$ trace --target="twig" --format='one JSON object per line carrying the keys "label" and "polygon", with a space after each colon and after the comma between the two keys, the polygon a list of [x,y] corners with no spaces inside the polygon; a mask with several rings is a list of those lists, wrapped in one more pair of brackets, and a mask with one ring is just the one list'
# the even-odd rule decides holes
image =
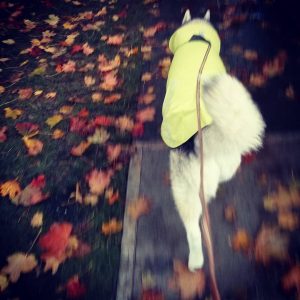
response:
{"label": "twig", "polygon": [[28,255],[32,249],[40,235],[41,235],[42,229],[42,228],[41,226],[35,238],[30,247],[26,253],[26,256],[28,256]]}

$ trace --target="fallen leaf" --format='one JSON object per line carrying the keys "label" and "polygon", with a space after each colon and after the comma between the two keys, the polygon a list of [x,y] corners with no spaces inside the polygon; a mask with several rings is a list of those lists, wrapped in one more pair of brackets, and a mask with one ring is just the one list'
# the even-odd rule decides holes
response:
{"label": "fallen leaf", "polygon": [[18,205],[29,206],[34,205],[43,201],[49,197],[49,194],[43,194],[42,188],[43,189],[45,185],[45,179],[44,175],[40,175],[35,179],[33,179],[31,183],[27,185],[24,189],[13,198],[11,199],[14,204]]}
{"label": "fallen leaf", "polygon": [[108,161],[111,162],[116,161],[119,156],[120,156],[122,149],[122,148],[121,144],[111,145],[112,144],[108,145],[106,150]]}
{"label": "fallen leaf", "polygon": [[55,92],[48,92],[45,96],[46,99],[51,99],[51,100],[55,98],[57,93]]}
{"label": "fallen leaf", "polygon": [[100,55],[98,56],[99,68],[98,66],[99,71],[104,72],[108,72],[113,70],[119,67],[121,62],[121,59],[119,55],[116,55],[113,60],[108,61],[104,55]]}
{"label": "fallen leaf", "polygon": [[96,81],[94,77],[90,76],[85,76],[84,79],[85,84],[88,88],[89,87],[95,84]]}
{"label": "fallen leaf", "polygon": [[59,264],[63,262],[70,254],[67,249],[70,241],[72,228],[73,228],[72,224],[65,222],[61,223],[53,223],[50,227],[47,233],[43,234],[39,239],[38,244],[42,251],[41,258],[46,264],[44,269],[45,273],[48,269],[52,269],[52,274],[56,273]]}
{"label": "fallen leaf", "polygon": [[123,34],[115,34],[117,35],[109,36],[108,35],[108,40],[106,42],[107,44],[112,45],[121,45],[123,42],[123,38],[124,38]]}
{"label": "fallen leaf", "polygon": [[116,73],[113,71],[104,75],[102,83],[99,84],[100,89],[107,91],[113,91],[117,85],[118,83],[118,79]]}
{"label": "fallen leaf", "polygon": [[150,93],[146,93],[148,94],[141,95],[138,100],[139,104],[143,104],[148,105],[152,103],[155,99],[156,98],[155,94]]}
{"label": "fallen leaf", "polygon": [[255,73],[257,74],[252,74],[250,75],[249,84],[255,87],[262,87],[266,82],[266,78],[263,74]]}
{"label": "fallen leaf", "polygon": [[121,116],[116,119],[115,122],[116,127],[120,129],[121,132],[127,131],[131,131],[133,129],[134,125],[134,124],[133,120],[129,117],[125,115],[123,116]]}
{"label": "fallen leaf", "polygon": [[89,205],[94,206],[98,203],[99,198],[98,195],[94,194],[90,194],[90,193],[86,195],[83,198],[83,202],[85,205]]}
{"label": "fallen leaf", "polygon": [[238,229],[237,231],[231,239],[231,244],[232,248],[236,251],[241,251],[247,253],[248,253],[251,247],[251,239],[248,233],[245,229]]}
{"label": "fallen leaf", "polygon": [[71,53],[72,55],[82,51],[82,45],[73,45],[72,48]]}
{"label": "fallen leaf", "polygon": [[113,93],[115,94],[112,94],[108,96],[105,97],[103,102],[106,104],[111,104],[116,102],[120,100],[121,98],[121,94],[117,93]]}
{"label": "fallen leaf", "polygon": [[5,142],[7,139],[6,130],[7,132],[7,126],[4,126],[0,128],[0,143]]}
{"label": "fallen leaf", "polygon": [[119,201],[119,193],[118,191],[114,192],[113,188],[108,188],[110,189],[107,189],[105,193],[105,197],[109,205],[112,205],[118,201]]}
{"label": "fallen leaf", "polygon": [[54,116],[50,117],[46,120],[46,124],[50,126],[50,128],[52,128],[57,125],[57,124],[63,120],[63,115],[59,114],[55,114],[57,115],[52,115]]}
{"label": "fallen leaf", "polygon": [[34,228],[37,227],[41,227],[43,224],[43,212],[36,212],[33,216],[30,223],[32,224],[30,225]]}
{"label": "fallen leaf", "polygon": [[263,65],[263,74],[268,77],[273,77],[279,75],[283,72],[285,68],[285,64],[287,59],[287,55],[285,51],[280,51],[276,57],[272,60],[267,62]]}
{"label": "fallen leaf", "polygon": [[31,156],[35,156],[39,154],[42,150],[43,148],[43,144],[40,140],[36,139],[29,138],[26,136],[25,135],[22,139],[28,151],[28,154]]}
{"label": "fallen leaf", "polygon": [[2,44],[3,43],[7,45],[11,45],[15,44],[15,41],[12,39],[5,39],[7,40],[2,40]]}
{"label": "fallen leaf", "polygon": [[142,296],[138,299],[145,300],[165,300],[165,298],[161,291],[153,289],[149,289],[149,288],[147,289],[143,289],[141,295]]}
{"label": "fallen leaf", "polygon": [[149,72],[147,72],[143,74],[141,78],[141,81],[146,82],[150,81],[152,78],[152,74]]}
{"label": "fallen leaf", "polygon": [[97,195],[101,195],[109,185],[111,180],[111,176],[113,175],[113,171],[112,170],[104,171],[95,169],[90,172],[90,173],[86,175],[86,180],[88,183],[90,190],[91,193]]}
{"label": "fallen leaf", "polygon": [[97,103],[102,101],[103,99],[103,95],[101,93],[97,92],[95,93],[93,93],[92,96],[92,102]]}
{"label": "fallen leaf", "polygon": [[4,107],[5,114],[5,118],[10,118],[14,120],[16,119],[23,114],[23,111],[19,109],[12,109],[9,107],[5,108]]}
{"label": "fallen leaf", "polygon": [[225,220],[229,222],[230,223],[232,223],[236,221],[236,210],[234,206],[230,204],[229,204],[225,206],[224,212]]}
{"label": "fallen leaf", "polygon": [[266,265],[272,260],[282,261],[286,261],[289,259],[288,252],[289,240],[288,236],[280,232],[279,228],[263,225],[258,234],[256,238],[255,245],[255,260],[265,265]]}
{"label": "fallen leaf", "polygon": [[290,98],[291,99],[295,99],[295,93],[294,88],[291,84],[286,88],[285,93],[286,97]]}
{"label": "fallen leaf", "polygon": [[144,124],[140,122],[136,122],[138,123],[135,123],[133,128],[132,131],[132,136],[135,137],[139,137],[143,136],[144,132]]}
{"label": "fallen leaf", "polygon": [[59,18],[59,17],[53,14],[49,14],[51,15],[48,15],[48,19],[47,19],[43,21],[51,26],[56,27],[60,19]]}
{"label": "fallen leaf", "polygon": [[278,224],[280,227],[281,228],[286,230],[293,231],[299,227],[299,218],[297,214],[290,211],[279,211],[278,216]]}
{"label": "fallen leaf", "polygon": [[33,92],[32,88],[21,88],[23,89],[19,89],[18,92],[19,98],[22,100],[26,100],[30,98],[32,96]]}
{"label": "fallen leaf", "polygon": [[157,32],[165,28],[166,26],[167,25],[163,22],[158,22],[158,23],[152,26],[147,28],[148,29],[144,29],[143,34],[145,38],[153,37]]}
{"label": "fallen leaf", "polygon": [[136,113],[136,117],[137,121],[142,123],[147,122],[153,121],[154,120],[155,112],[155,108],[153,107],[148,107],[141,110]]}
{"label": "fallen leaf", "polygon": [[95,117],[93,121],[94,125],[99,126],[111,126],[113,124],[114,120],[112,117],[110,117],[103,115],[99,115]]}
{"label": "fallen leaf", "polygon": [[9,284],[8,279],[6,275],[0,273],[0,293],[1,293],[7,288]]}
{"label": "fallen leaf", "polygon": [[134,220],[138,220],[141,216],[148,214],[150,212],[151,204],[150,200],[147,198],[143,197],[139,197],[139,198],[131,202],[130,203],[128,206],[128,213],[130,217]]}
{"label": "fallen leaf", "polygon": [[52,138],[55,140],[62,138],[65,134],[62,130],[58,129],[55,129],[52,134]]}
{"label": "fallen leaf", "polygon": [[36,90],[34,93],[35,96],[40,96],[43,92],[43,90]]}
{"label": "fallen leaf", "polygon": [[180,261],[174,260],[173,268],[174,272],[173,277],[169,280],[169,285],[171,289],[180,293],[180,299],[193,299],[198,296],[201,297],[204,291],[205,287],[205,275],[202,270],[198,270],[194,272],[190,272],[186,266]]}
{"label": "fallen leaf", "polygon": [[0,86],[0,94],[4,93],[5,91],[5,87],[4,86]]}
{"label": "fallen leaf", "polygon": [[0,193],[2,197],[9,196],[9,197],[11,200],[15,198],[21,191],[21,188],[19,184],[16,180],[8,180],[0,185]]}
{"label": "fallen leaf", "polygon": [[25,137],[32,137],[38,134],[39,132],[39,126],[36,124],[29,122],[23,122],[21,123],[17,123],[15,126],[16,129],[19,133],[20,134]]}
{"label": "fallen leaf", "polygon": [[62,65],[61,66],[61,72],[68,73],[72,73],[76,71],[76,65],[75,61],[69,60],[68,62]]}
{"label": "fallen leaf", "polygon": [[283,276],[282,281],[282,285],[285,290],[291,290],[292,288],[296,288],[297,292],[298,296],[299,295],[300,289],[300,265],[297,264],[290,269],[288,273]]}
{"label": "fallen leaf", "polygon": [[90,47],[88,43],[84,43],[86,44],[83,44],[82,49],[83,49],[83,53],[87,56],[88,56],[94,52],[94,48]]}
{"label": "fallen leaf", "polygon": [[111,220],[107,222],[102,224],[101,231],[104,235],[109,235],[117,233],[121,231],[123,226],[122,223],[122,221],[117,221],[117,219],[116,218],[112,218]]}
{"label": "fallen leaf", "polygon": [[300,193],[298,187],[292,184],[286,188],[280,184],[277,189],[277,191],[270,194],[264,197],[263,202],[264,200],[264,208],[268,211],[273,212],[277,210],[284,211],[288,210],[291,208],[296,207],[300,207]]}
{"label": "fallen leaf", "polygon": [[96,128],[96,129],[93,135],[88,137],[87,141],[92,144],[97,144],[101,145],[106,143],[109,139],[110,137],[110,133],[109,135],[108,131],[103,128]]}
{"label": "fallen leaf", "polygon": [[86,293],[86,288],[84,284],[79,281],[79,276],[77,275],[75,275],[68,280],[65,286],[67,299],[68,298],[71,299],[78,299],[83,297]]}
{"label": "fallen leaf", "polygon": [[71,152],[72,155],[76,156],[80,156],[88,149],[91,144],[91,142],[87,141],[81,141],[79,145],[72,147]]}
{"label": "fallen leaf", "polygon": [[244,50],[244,51],[243,55],[246,60],[253,61],[258,59],[258,55],[257,51],[248,49]]}
{"label": "fallen leaf", "polygon": [[17,252],[7,258],[8,265],[4,267],[1,271],[4,273],[9,275],[9,280],[14,283],[17,282],[22,272],[23,273],[28,273],[32,271],[37,265],[37,261],[34,255],[32,254],[27,254],[19,252]]}

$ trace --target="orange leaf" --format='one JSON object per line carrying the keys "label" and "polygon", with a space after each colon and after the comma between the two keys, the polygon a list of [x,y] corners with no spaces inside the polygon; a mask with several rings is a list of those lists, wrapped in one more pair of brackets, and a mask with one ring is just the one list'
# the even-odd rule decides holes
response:
{"label": "orange leaf", "polygon": [[111,91],[117,86],[118,82],[118,80],[115,72],[110,72],[104,75],[106,76],[103,77],[103,81],[100,85],[99,87],[104,90],[107,91]]}
{"label": "orange leaf", "polygon": [[16,180],[10,180],[0,185],[0,193],[2,197],[4,197],[8,195],[11,200],[17,196],[21,191],[21,188],[19,184]]}
{"label": "orange leaf", "polygon": [[91,144],[89,141],[82,141],[79,145],[72,147],[71,152],[72,155],[76,156],[80,156],[88,149]]}
{"label": "orange leaf", "polygon": [[43,223],[43,213],[41,212],[36,212],[33,216],[31,220],[31,226],[35,228],[36,227],[41,227]]}
{"label": "orange leaf", "polygon": [[264,265],[268,264],[271,260],[284,261],[289,259],[288,253],[289,239],[286,235],[280,232],[279,228],[275,227],[271,227],[263,225],[258,234],[255,244],[255,259],[259,262],[263,263]]}
{"label": "orange leaf", "polygon": [[83,44],[82,48],[83,52],[86,56],[88,56],[94,52],[94,48],[90,47],[88,43],[84,43],[86,44]]}
{"label": "orange leaf", "polygon": [[233,223],[236,219],[236,210],[234,206],[229,204],[225,207],[224,212],[225,220],[231,223]]}
{"label": "orange leaf", "polygon": [[250,85],[257,87],[259,87],[263,86],[266,82],[266,77],[262,74],[257,73],[255,74],[251,74],[250,77],[249,81]]}
{"label": "orange leaf", "polygon": [[139,122],[143,123],[145,122],[149,122],[154,120],[155,112],[155,108],[153,107],[148,107],[146,108],[141,110],[136,113],[136,118]]}
{"label": "orange leaf", "polygon": [[19,109],[12,109],[9,107],[5,108],[4,107],[5,114],[5,118],[10,118],[14,120],[18,118],[18,117],[22,115],[23,111]]}
{"label": "orange leaf", "polygon": [[104,223],[102,224],[101,231],[104,235],[109,235],[117,233],[121,231],[122,229],[122,221],[118,221],[116,220],[118,219],[114,218],[109,221],[110,222]]}
{"label": "orange leaf", "polygon": [[104,190],[107,188],[110,183],[111,179],[112,174],[113,176],[113,171],[109,170],[107,171],[103,171],[95,169],[94,168],[86,177],[86,179],[89,185],[90,191],[92,194],[99,195],[103,194]]}
{"label": "orange leaf", "polygon": [[68,62],[62,65],[61,72],[68,73],[72,73],[76,71],[76,63],[74,61],[70,60]]}
{"label": "orange leaf", "polygon": [[151,80],[152,78],[152,74],[149,72],[147,72],[143,74],[141,78],[141,79],[143,82],[147,82]]}
{"label": "orange leaf", "polygon": [[298,228],[299,224],[299,218],[297,214],[289,211],[282,211],[278,213],[278,223],[280,227],[286,230],[292,231]]}
{"label": "orange leaf", "polygon": [[73,110],[73,106],[68,105],[64,105],[60,108],[59,112],[66,115],[70,114]]}
{"label": "orange leaf", "polygon": [[245,59],[251,61],[257,60],[258,59],[258,55],[256,51],[247,49],[243,52],[245,53],[243,54]]}
{"label": "orange leaf", "polygon": [[7,258],[8,264],[8,265],[3,268],[2,272],[6,274],[9,274],[9,277],[10,281],[14,283],[18,281],[19,278],[21,273],[27,273],[32,271],[37,265],[37,261],[34,255],[32,254],[27,254],[19,252],[17,252]]}
{"label": "orange leaf", "polygon": [[103,98],[102,94],[98,92],[94,93],[92,95],[92,102],[97,103],[97,102],[101,102]]}
{"label": "orange leaf", "polygon": [[180,295],[180,299],[186,300],[189,299],[193,299],[197,297],[201,297],[204,291],[205,287],[205,275],[202,270],[198,270],[194,272],[190,272],[186,266],[180,261],[174,259],[173,269],[174,267],[174,274],[169,283],[170,288],[176,291],[179,291]]}
{"label": "orange leaf", "polygon": [[105,104],[109,104],[114,103],[121,99],[121,94],[116,93],[114,94],[109,95],[111,96],[106,96],[104,100],[104,102]]}
{"label": "orange leaf", "polygon": [[235,251],[240,251],[247,252],[250,250],[251,244],[251,239],[247,231],[243,229],[238,229],[237,231],[231,239],[231,243],[232,247]]}
{"label": "orange leaf", "polygon": [[136,200],[131,202],[128,206],[128,212],[130,217],[134,220],[136,220],[140,218],[141,216],[149,213],[151,206],[150,200],[144,197],[140,197]]}
{"label": "orange leaf", "polygon": [[51,99],[51,100],[55,98],[57,93],[55,92],[49,92],[45,95],[46,99]]}
{"label": "orange leaf", "polygon": [[118,35],[109,36],[107,42],[107,44],[112,45],[118,45],[122,44],[124,36],[121,34],[116,34]]}
{"label": "orange leaf", "polygon": [[148,94],[141,95],[138,100],[139,103],[142,104],[148,105],[152,103],[155,99],[156,98],[155,94],[150,93],[146,93]]}
{"label": "orange leaf", "polygon": [[105,193],[105,197],[107,201],[110,204],[108,205],[112,205],[116,202],[119,201],[119,193],[118,191],[114,192],[113,188],[109,188]]}
{"label": "orange leaf", "polygon": [[55,129],[52,134],[52,137],[54,140],[59,139],[63,137],[65,133],[61,130],[59,129]]}
{"label": "orange leaf", "polygon": [[109,61],[106,59],[104,55],[100,55],[98,56],[99,68],[98,66],[99,71],[104,72],[108,72],[113,70],[119,67],[121,62],[121,59],[119,55],[116,55],[113,60]]}
{"label": "orange leaf", "polygon": [[121,154],[122,148],[121,144],[117,144],[115,145],[108,145],[107,148],[107,153],[108,161],[111,162],[116,161],[120,154]]}

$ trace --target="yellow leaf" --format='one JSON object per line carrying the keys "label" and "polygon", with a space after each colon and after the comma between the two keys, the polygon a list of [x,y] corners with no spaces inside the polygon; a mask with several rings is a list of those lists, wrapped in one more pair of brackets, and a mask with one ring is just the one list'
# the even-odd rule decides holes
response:
{"label": "yellow leaf", "polygon": [[20,116],[22,115],[23,111],[19,109],[12,109],[9,107],[8,107],[4,109],[5,113],[5,117],[7,118],[11,118],[15,120],[16,119]]}
{"label": "yellow leaf", "polygon": [[29,155],[34,156],[38,154],[42,151],[43,147],[43,143],[40,140],[36,139],[31,139],[26,136],[22,138],[24,143],[27,148],[28,152]]}
{"label": "yellow leaf", "polygon": [[70,114],[73,110],[73,106],[67,105],[65,105],[61,107],[59,111],[61,113],[66,115]]}
{"label": "yellow leaf", "polygon": [[46,65],[41,65],[43,66],[40,66],[34,69],[29,75],[29,77],[37,76],[42,75],[45,73],[46,69]]}
{"label": "yellow leaf", "polygon": [[59,21],[59,17],[55,15],[51,14],[47,17],[49,18],[45,20],[46,23],[52,26],[56,26]]}
{"label": "yellow leaf", "polygon": [[147,72],[143,74],[141,79],[143,82],[147,82],[151,80],[152,78],[152,74],[148,72]]}
{"label": "yellow leaf", "polygon": [[8,195],[10,199],[12,199],[16,197],[21,191],[21,188],[19,184],[16,180],[10,180],[0,185],[0,193],[2,197],[4,197]]}
{"label": "yellow leaf", "polygon": [[2,274],[0,274],[0,293],[2,292],[7,288],[8,284],[8,280],[7,276],[6,276]]}
{"label": "yellow leaf", "polygon": [[35,96],[38,96],[42,94],[43,92],[43,90],[36,90],[34,93]]}
{"label": "yellow leaf", "polygon": [[68,29],[69,30],[74,29],[77,25],[78,24],[73,24],[69,22],[65,22],[63,25],[64,29]]}
{"label": "yellow leaf", "polygon": [[49,92],[45,95],[46,99],[54,99],[55,98],[57,93],[55,92]]}
{"label": "yellow leaf", "polygon": [[8,45],[12,45],[15,44],[15,41],[12,39],[6,39],[8,40],[4,40],[1,42]]}
{"label": "yellow leaf", "polygon": [[43,223],[43,213],[41,212],[36,212],[33,216],[31,220],[31,226],[34,227],[41,227]]}
{"label": "yellow leaf", "polygon": [[93,85],[93,83],[94,85],[96,81],[94,77],[90,76],[85,76],[84,79],[85,85],[88,87]]}
{"label": "yellow leaf", "polygon": [[28,60],[23,61],[20,65],[20,67],[24,66],[25,65],[30,61]]}
{"label": "yellow leaf", "polygon": [[46,120],[46,124],[50,126],[50,128],[52,128],[56,125],[61,121],[63,120],[63,116],[60,114],[55,114],[57,115],[52,115],[54,116],[50,117]]}
{"label": "yellow leaf", "polygon": [[97,92],[95,93],[93,93],[92,96],[92,102],[96,103],[102,101],[103,99],[103,97],[101,93]]}

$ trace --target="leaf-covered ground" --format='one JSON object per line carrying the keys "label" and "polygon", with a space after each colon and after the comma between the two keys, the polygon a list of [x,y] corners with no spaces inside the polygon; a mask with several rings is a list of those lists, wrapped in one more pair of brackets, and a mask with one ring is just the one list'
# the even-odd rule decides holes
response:
{"label": "leaf-covered ground", "polygon": [[141,134],[144,120],[137,117],[137,95],[140,86],[141,68],[141,16],[135,12],[143,10],[143,2],[129,5],[124,1],[67,1],[1,1],[0,41],[1,45],[0,64],[1,121],[0,126],[1,153],[0,204],[0,271],[0,281],[1,299],[55,299],[84,297],[88,299],[114,299],[118,274],[119,256],[129,154],[132,137]]}

